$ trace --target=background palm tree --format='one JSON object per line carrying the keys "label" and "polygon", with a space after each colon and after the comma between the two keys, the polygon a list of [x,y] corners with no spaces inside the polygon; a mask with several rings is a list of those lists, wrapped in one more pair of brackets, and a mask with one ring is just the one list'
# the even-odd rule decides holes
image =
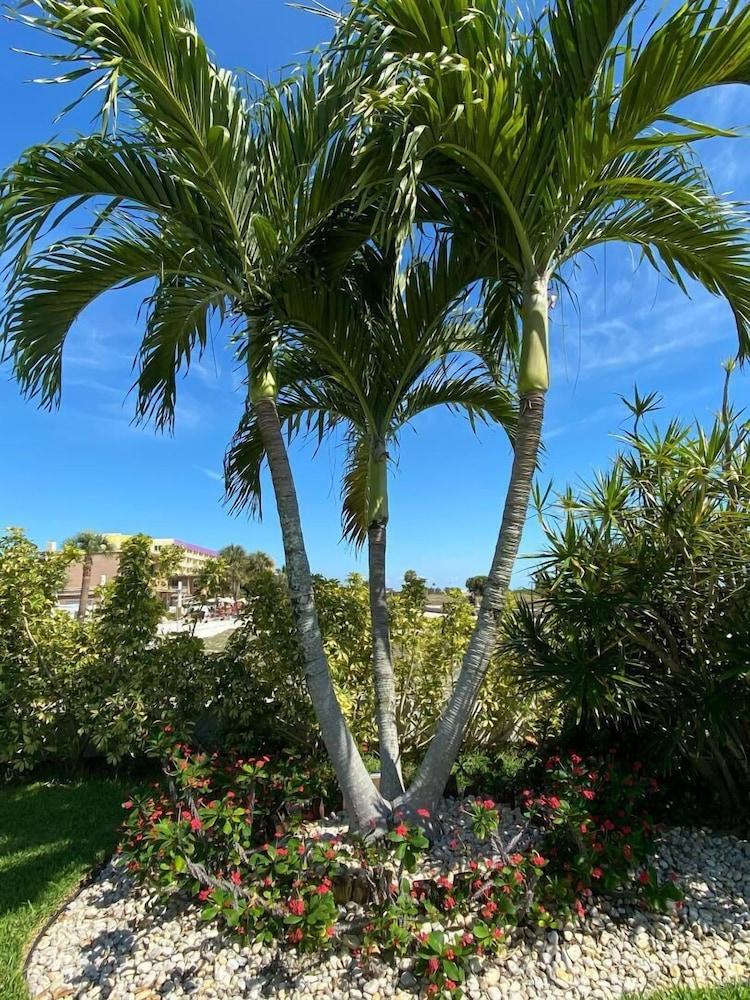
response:
{"label": "background palm tree", "polygon": [[[343,487],[343,524],[345,537],[357,546],[368,543],[369,585],[372,631],[372,660],[380,754],[381,792],[390,801],[404,793],[397,719],[397,699],[392,658],[386,583],[386,550],[389,516],[388,473],[402,429],[421,413],[440,404],[465,413],[474,424],[478,420],[494,421],[512,432],[516,413],[508,387],[476,357],[465,353],[482,347],[482,328],[466,298],[472,262],[446,240],[439,241],[430,259],[415,259],[401,276],[394,254],[383,254],[370,245],[359,253],[341,283],[334,286],[319,281],[314,290],[284,297],[288,326],[296,331],[296,344],[274,358],[279,418],[291,436],[301,430],[315,435],[317,442],[341,429],[345,433],[346,457]],[[260,508],[260,469],[266,453],[254,411],[244,418],[227,461],[227,488],[237,507],[247,505],[257,513]]]}
{"label": "background palm tree", "polygon": [[227,584],[236,604],[248,573],[248,554],[241,545],[232,544],[220,549],[219,556],[225,568]]}
{"label": "background palm tree", "polygon": [[[70,71],[57,79],[89,83],[86,94],[103,94],[100,132],[71,142],[57,141],[31,148],[5,172],[0,185],[0,251],[12,261],[0,321],[5,350],[26,393],[48,406],[59,402],[64,341],[81,311],[106,290],[152,281],[146,300],[146,329],[139,354],[138,415],[163,427],[173,423],[178,375],[206,347],[212,320],[221,320],[250,364],[250,391],[265,444],[284,540],[286,572],[304,660],[308,688],[354,827],[366,828],[388,816],[388,807],[373,786],[337,700],[320,634],[294,483],[276,410],[273,374],[268,368],[268,338],[278,286],[312,261],[319,267],[344,261],[369,232],[356,222],[353,139],[336,126],[350,97],[341,80],[355,71],[343,61],[324,61],[287,85],[270,89],[251,109],[235,76],[212,63],[186,0],[39,0],[32,8],[23,3],[18,18],[68,44]],[[81,234],[36,242],[72,209],[93,211],[92,226]]]}
{"label": "background palm tree", "polygon": [[388,177],[394,194],[381,211],[381,226],[407,233],[414,221],[429,221],[474,239],[494,267],[485,273],[488,313],[507,344],[508,310],[513,301],[520,319],[519,420],[514,462],[499,536],[477,622],[456,688],[409,794],[415,804],[435,804],[459,749],[495,643],[526,516],[539,447],[549,378],[548,321],[551,282],[566,286],[564,267],[579,255],[612,240],[637,246],[646,260],[684,288],[685,275],[727,299],[736,319],[740,354],[745,357],[750,343],[750,260],[745,208],[719,200],[693,151],[696,141],[728,132],[678,115],[673,107],[687,97],[723,83],[750,83],[750,7],[737,1],[689,0],[637,40],[639,0],[560,0],[526,23],[510,17],[498,0],[434,0],[426,5],[407,0],[355,0],[340,30],[343,53],[359,45],[367,71],[357,104],[367,184]]}
{"label": "background palm tree", "polygon": [[84,619],[88,611],[90,590],[94,556],[107,553],[113,551],[113,546],[104,535],[84,530],[66,541],[65,545],[71,546],[82,552],[82,574],[78,613],[78,619]]}

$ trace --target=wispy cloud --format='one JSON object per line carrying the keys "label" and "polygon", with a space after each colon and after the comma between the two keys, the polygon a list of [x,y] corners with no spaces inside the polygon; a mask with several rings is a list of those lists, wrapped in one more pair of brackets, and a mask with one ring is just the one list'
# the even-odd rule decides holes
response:
{"label": "wispy cloud", "polygon": [[593,377],[604,372],[627,368],[639,371],[669,359],[683,359],[702,347],[726,340],[734,325],[725,302],[715,298],[703,297],[698,301],[670,295],[654,305],[649,304],[614,316],[582,317],[577,339],[572,345],[569,331],[564,332],[556,348],[566,369],[576,371],[580,377]]}
{"label": "wispy cloud", "polygon": [[224,483],[224,477],[223,473],[218,472],[212,469],[201,466],[195,466],[196,470],[202,473],[211,480]]}

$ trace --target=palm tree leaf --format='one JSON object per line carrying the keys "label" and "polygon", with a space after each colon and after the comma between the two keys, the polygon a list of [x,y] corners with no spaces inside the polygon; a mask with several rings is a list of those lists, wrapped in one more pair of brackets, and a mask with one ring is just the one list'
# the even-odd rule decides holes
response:
{"label": "palm tree leaf", "polygon": [[367,538],[369,499],[369,463],[370,451],[365,436],[354,431],[349,437],[346,462],[342,485],[342,517],[343,537],[357,549],[361,548]]}

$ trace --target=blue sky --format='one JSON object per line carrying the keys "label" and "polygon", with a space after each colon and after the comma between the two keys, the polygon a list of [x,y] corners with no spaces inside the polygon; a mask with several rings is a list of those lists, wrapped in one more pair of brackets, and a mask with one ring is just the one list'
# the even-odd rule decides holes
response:
{"label": "blue sky", "polygon": [[[7,370],[0,372],[0,425],[4,428],[0,477],[0,526],[21,525],[38,544],[62,539],[82,529],[174,536],[216,548],[232,542],[266,550],[283,562],[279,530],[268,490],[263,523],[229,515],[222,503],[221,458],[242,411],[240,380],[221,335],[181,385],[175,436],[169,438],[132,424],[132,358],[140,338],[139,295],[123,291],[99,300],[79,321],[66,346],[63,399],[60,410],[49,414],[22,400]],[[636,270],[629,250],[613,246],[593,259],[583,261],[573,277],[579,309],[567,301],[558,305],[552,318],[553,382],[549,400],[543,478],[560,487],[588,477],[612,455],[625,412],[618,398],[636,383],[642,391],[658,390],[666,397],[661,419],[676,415],[708,421],[719,404],[722,360],[735,352],[735,330],[728,306],[695,288],[690,299],[646,267]],[[392,487],[389,580],[394,583],[411,567],[441,586],[462,583],[468,575],[486,571],[495,542],[511,455],[502,433],[484,430],[476,437],[462,420],[435,410],[404,435]],[[196,0],[198,23],[220,63],[265,76],[290,63],[327,36],[327,22],[273,0]],[[26,146],[88,124],[85,118],[52,124],[67,95],[63,90],[25,82],[47,70],[10,47],[32,47],[40,41],[16,25],[0,24],[0,84],[8,113],[0,137],[0,165],[10,163]],[[292,455],[311,563],[316,571],[339,577],[367,566],[340,538],[338,487],[342,454],[332,445],[315,455],[309,446],[294,446]],[[702,145],[717,191],[750,201],[750,147],[747,140],[714,140]],[[722,125],[748,125],[750,104],[740,88],[726,88],[689,103],[684,113]],[[744,407],[749,399],[747,374],[739,373],[734,380],[735,400]],[[532,554],[541,542],[532,519],[527,526],[522,552]],[[514,582],[523,583],[530,563],[521,561]]]}

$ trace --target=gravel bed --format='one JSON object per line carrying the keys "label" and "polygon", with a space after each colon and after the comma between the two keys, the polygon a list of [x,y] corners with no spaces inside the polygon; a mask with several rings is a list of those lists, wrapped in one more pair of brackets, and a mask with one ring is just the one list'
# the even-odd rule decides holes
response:
{"label": "gravel bed", "polygon": [[[43,936],[30,956],[27,973],[32,1000],[75,998],[90,1000],[229,1000],[268,997],[299,999],[317,997],[338,1000],[414,1000],[419,988],[405,960],[396,969],[374,962],[364,969],[353,964],[347,951],[300,957],[286,947],[241,946],[199,920],[197,907],[175,896],[167,904],[137,886],[112,863],[61,914]],[[602,1000],[679,985],[695,986],[750,980],[750,843],[733,837],[720,837],[701,830],[673,828],[662,837],[655,863],[662,872],[676,872],[686,898],[682,911],[667,915],[650,914],[615,901],[602,901],[586,920],[557,931],[518,930],[509,936],[507,953],[495,958],[477,960],[464,991],[473,1000],[549,1000],[591,997]],[[459,803],[450,803],[442,817],[447,830],[422,869],[431,872],[461,869],[467,857],[481,850],[470,835]],[[503,833],[506,844],[520,829],[520,817],[507,808],[503,813]],[[325,825],[324,833],[336,833],[341,826],[335,821]]]}

